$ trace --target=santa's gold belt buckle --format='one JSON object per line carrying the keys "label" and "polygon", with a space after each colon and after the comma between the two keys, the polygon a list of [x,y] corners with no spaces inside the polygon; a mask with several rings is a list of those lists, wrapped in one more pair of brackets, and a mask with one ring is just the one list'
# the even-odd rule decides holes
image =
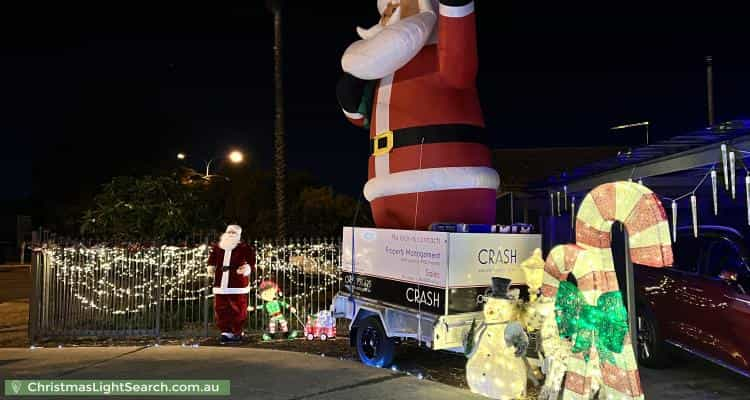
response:
{"label": "santa's gold belt buckle", "polygon": [[[373,141],[373,156],[378,156],[388,154],[392,149],[394,145],[393,132],[391,131],[386,131],[377,135],[376,135]],[[386,145],[381,147],[380,144],[383,139],[385,139]]]}

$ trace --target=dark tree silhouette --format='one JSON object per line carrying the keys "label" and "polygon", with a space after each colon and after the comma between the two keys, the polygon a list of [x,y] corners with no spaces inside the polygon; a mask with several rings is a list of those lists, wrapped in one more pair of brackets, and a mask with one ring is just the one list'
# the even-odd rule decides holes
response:
{"label": "dark tree silhouette", "polygon": [[274,23],[274,54],[275,104],[275,130],[274,134],[275,152],[275,167],[276,207],[277,213],[276,217],[277,229],[277,237],[282,238],[286,237],[286,218],[285,211],[286,195],[285,191],[286,181],[285,148],[284,109],[283,84],[282,57],[282,18],[283,0],[267,0],[266,3],[269,9],[273,13]]}

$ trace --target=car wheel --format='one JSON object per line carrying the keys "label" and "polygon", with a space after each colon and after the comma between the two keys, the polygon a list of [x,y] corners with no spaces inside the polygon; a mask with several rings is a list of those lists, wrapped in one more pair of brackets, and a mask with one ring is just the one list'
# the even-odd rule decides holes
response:
{"label": "car wheel", "polygon": [[327,336],[326,334],[321,334],[320,336],[320,340],[322,341],[326,341],[328,337]]}
{"label": "car wheel", "polygon": [[667,351],[667,347],[661,335],[657,321],[653,313],[645,306],[638,305],[637,309],[636,320],[637,338],[638,342],[636,347],[638,362],[646,367],[655,368],[663,368],[669,365],[669,361]]}
{"label": "car wheel", "polygon": [[308,335],[306,336],[308,340],[314,340],[314,335],[312,333],[308,333],[310,334],[306,334]]}
{"label": "car wheel", "polygon": [[367,365],[377,367],[388,367],[392,363],[395,351],[395,344],[393,340],[387,337],[379,318],[371,316],[364,319],[360,324],[357,330],[356,345],[358,354],[362,362]]}

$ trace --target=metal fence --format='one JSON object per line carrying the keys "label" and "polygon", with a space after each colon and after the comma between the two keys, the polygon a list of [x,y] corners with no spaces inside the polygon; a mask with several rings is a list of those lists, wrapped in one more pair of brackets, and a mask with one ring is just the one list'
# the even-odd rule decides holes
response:
{"label": "metal fence", "polygon": [[[29,337],[33,343],[43,339],[88,337],[107,338],[143,337],[197,339],[216,334],[214,327],[212,281],[205,269],[209,246],[180,247],[176,246],[144,247],[66,246],[53,243],[47,243],[36,248],[32,258],[33,291],[30,303]],[[283,294],[283,299],[298,311],[285,310],[291,329],[302,330],[307,316],[328,308],[341,285],[339,272],[340,244],[339,240],[311,239],[288,242],[256,242],[256,268],[250,278],[249,304],[255,308],[249,315],[246,331],[261,331],[268,324],[255,289],[262,280],[269,279],[277,283]]]}

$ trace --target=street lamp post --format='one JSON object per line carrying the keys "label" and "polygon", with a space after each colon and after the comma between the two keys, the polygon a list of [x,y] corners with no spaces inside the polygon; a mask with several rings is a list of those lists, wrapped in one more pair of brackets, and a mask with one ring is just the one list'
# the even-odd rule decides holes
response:
{"label": "street lamp post", "polygon": [[[237,150],[233,150],[226,156],[229,161],[234,164],[240,164],[244,159],[244,154]],[[214,157],[207,161],[206,160],[205,174],[204,179],[209,180],[212,176],[210,173],[210,169],[212,162],[216,160],[219,157]],[[180,160],[185,160],[188,156],[184,153],[178,153],[176,157]],[[230,178],[224,177],[228,180]],[[213,176],[219,176],[218,174]]]}
{"label": "street lamp post", "polygon": [[646,145],[650,144],[649,143],[649,128],[650,122],[648,121],[643,121],[645,122],[640,122],[636,123],[620,125],[613,127],[610,128],[611,131],[621,130],[626,129],[638,127],[645,127],[646,141]]}

